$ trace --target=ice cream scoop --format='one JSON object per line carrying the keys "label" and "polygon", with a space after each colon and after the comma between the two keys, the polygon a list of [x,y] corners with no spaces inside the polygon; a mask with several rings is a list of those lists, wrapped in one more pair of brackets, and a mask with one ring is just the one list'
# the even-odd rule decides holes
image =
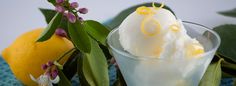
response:
{"label": "ice cream scoop", "polygon": [[191,38],[187,33],[183,25],[181,20],[176,18],[169,10],[159,7],[147,7],[143,6],[138,8],[137,8],[135,12],[131,13],[121,24],[119,27],[119,40],[122,47],[127,51],[133,55],[140,57],[144,57],[150,56],[160,58],[185,58],[194,57],[202,53],[204,53],[204,49],[202,45],[194,38]]}

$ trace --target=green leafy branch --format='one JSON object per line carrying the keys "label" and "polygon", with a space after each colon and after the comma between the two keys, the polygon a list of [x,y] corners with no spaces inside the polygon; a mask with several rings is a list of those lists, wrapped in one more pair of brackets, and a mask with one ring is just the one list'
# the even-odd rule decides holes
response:
{"label": "green leafy branch", "polygon": [[[80,21],[76,18],[75,22],[70,22],[72,21],[66,17],[62,12],[59,12],[54,10],[44,9],[40,8],[41,12],[44,14],[46,21],[48,24],[44,31],[43,32],[38,39],[37,42],[42,42],[48,40],[55,32],[57,28],[62,28],[66,31],[68,36],[67,39],[71,40],[74,45],[76,50],[72,52],[77,52],[74,54],[83,54],[81,55],[72,55],[70,59],[66,62],[64,69],[59,71],[59,75],[61,79],[59,83],[57,84],[60,86],[71,86],[71,84],[69,80],[73,75],[73,74],[68,77],[66,73],[68,73],[69,68],[77,69],[73,67],[75,67],[79,68],[75,71],[77,71],[79,76],[83,76],[83,78],[80,78],[80,81],[85,81],[87,84],[80,83],[84,86],[84,85],[101,86],[108,86],[109,84],[108,71],[108,67],[106,57],[103,52],[99,45],[102,44],[100,45],[106,46],[105,42],[106,38],[106,37],[110,31],[104,26],[98,22],[96,21],[90,20],[86,20]],[[76,13],[74,7],[73,9],[68,6],[68,4],[70,4],[68,0],[65,0],[63,7],[74,15],[79,18],[77,14]],[[56,6],[57,4],[56,0],[49,0],[49,2]]]}

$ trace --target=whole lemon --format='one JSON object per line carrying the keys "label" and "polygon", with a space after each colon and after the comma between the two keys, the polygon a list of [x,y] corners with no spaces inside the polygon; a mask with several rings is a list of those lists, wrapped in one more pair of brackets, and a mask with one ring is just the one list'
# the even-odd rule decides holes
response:
{"label": "whole lemon", "polygon": [[[52,36],[49,40],[42,42],[36,42],[37,39],[43,30],[43,28],[39,28],[28,32],[24,34],[19,37],[7,48],[2,52],[3,57],[8,64],[9,64],[10,68],[18,80],[19,80],[24,84],[28,86],[34,86],[38,84],[33,81],[32,81],[30,77],[29,76],[30,74],[34,76],[34,77],[38,77],[45,72],[41,69],[41,65],[46,63],[49,61],[53,61],[55,60],[66,52],[75,47],[73,45],[68,39],[55,35]],[[61,61],[60,63],[63,64],[67,60],[69,56],[67,54],[67,57],[64,57]]]}

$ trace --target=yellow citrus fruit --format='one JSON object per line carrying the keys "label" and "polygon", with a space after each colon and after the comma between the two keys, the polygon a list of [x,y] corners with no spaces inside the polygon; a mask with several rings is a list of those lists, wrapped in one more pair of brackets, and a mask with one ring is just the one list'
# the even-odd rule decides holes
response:
{"label": "yellow citrus fruit", "polygon": [[[28,76],[31,74],[35,77],[37,78],[38,77],[45,72],[45,71],[41,69],[41,65],[46,63],[49,61],[53,61],[55,60],[66,52],[75,47],[73,45],[68,39],[55,35],[52,36],[49,40],[42,42],[36,42],[37,39],[43,30],[42,28],[39,28],[26,33],[17,38],[11,45],[2,52],[3,57],[5,60],[9,65],[12,71],[18,80],[19,80],[23,83],[28,86],[35,86],[38,84],[31,80],[32,79]],[[60,63],[63,64],[68,59],[69,55],[66,56],[68,57],[64,57],[61,61]]]}

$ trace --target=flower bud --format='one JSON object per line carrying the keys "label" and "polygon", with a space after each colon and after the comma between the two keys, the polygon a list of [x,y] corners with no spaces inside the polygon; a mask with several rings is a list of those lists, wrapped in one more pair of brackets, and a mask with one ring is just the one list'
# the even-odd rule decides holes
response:
{"label": "flower bud", "polygon": [[55,69],[51,72],[51,76],[53,79],[57,77],[58,75],[58,71],[59,70]]}
{"label": "flower bud", "polygon": [[65,30],[61,28],[57,28],[55,32],[56,35],[63,37],[67,37],[67,34]]}
{"label": "flower bud", "polygon": [[44,70],[45,70],[49,67],[45,64],[44,64],[40,67]]}
{"label": "flower bud", "polygon": [[79,13],[84,14],[88,13],[88,9],[86,8],[80,8],[78,11]]}
{"label": "flower bud", "polygon": [[52,61],[49,61],[47,64],[48,67],[52,67],[50,66],[54,65]]}
{"label": "flower bud", "polygon": [[83,18],[82,17],[78,17],[79,22],[80,21],[83,21]]}
{"label": "flower bud", "polygon": [[59,5],[57,5],[55,9],[57,12],[63,13],[65,11],[64,7],[63,7]]}
{"label": "flower bud", "polygon": [[73,2],[69,4],[71,5],[70,6],[73,8],[77,8],[79,6],[77,2]]}
{"label": "flower bud", "polygon": [[69,22],[74,23],[76,22],[76,17],[73,13],[69,12],[68,11],[67,18],[69,21]]}

